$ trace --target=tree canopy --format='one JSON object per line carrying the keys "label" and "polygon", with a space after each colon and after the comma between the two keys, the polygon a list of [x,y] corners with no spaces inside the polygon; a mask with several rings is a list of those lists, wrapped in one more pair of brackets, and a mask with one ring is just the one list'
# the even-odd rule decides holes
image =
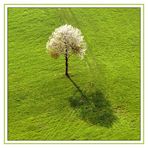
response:
{"label": "tree canopy", "polygon": [[68,56],[67,54],[68,58],[70,54],[75,54],[83,58],[84,55],[86,50],[86,44],[84,40],[84,37],[79,29],[67,24],[65,25],[63,25],[58,28],[56,28],[54,32],[53,32],[49,38],[49,39],[46,45],[47,51],[53,58],[58,58],[61,54],[65,54],[67,48],[68,52]]}

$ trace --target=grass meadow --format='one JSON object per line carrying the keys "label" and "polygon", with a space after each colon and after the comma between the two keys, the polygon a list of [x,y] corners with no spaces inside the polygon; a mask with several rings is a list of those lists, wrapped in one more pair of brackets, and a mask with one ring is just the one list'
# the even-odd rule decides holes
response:
{"label": "grass meadow", "polygon": [[[140,140],[140,50],[140,8],[8,8],[8,140]],[[75,56],[71,56],[69,60],[69,66],[70,80],[65,75],[65,62],[64,55],[57,59],[51,58],[46,52],[46,43],[51,33],[58,27],[65,24],[69,24],[80,29],[85,38],[87,45],[86,57],[82,60]],[[86,96],[87,101],[81,102],[82,95]]]}

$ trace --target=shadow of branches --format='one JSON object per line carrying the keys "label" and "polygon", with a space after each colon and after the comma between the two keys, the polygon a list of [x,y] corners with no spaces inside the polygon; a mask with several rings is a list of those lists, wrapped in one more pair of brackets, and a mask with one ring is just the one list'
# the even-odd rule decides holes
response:
{"label": "shadow of branches", "polygon": [[79,110],[80,115],[79,113],[80,118],[92,124],[98,124],[105,127],[111,127],[117,118],[114,114],[113,111],[110,101],[106,99],[104,95],[101,91],[96,89],[94,86],[95,85],[90,85],[90,84],[86,87],[82,91],[78,85],[69,77],[69,79],[75,87],[76,89],[74,93],[69,99],[69,100],[71,107],[75,108],[75,109]]}

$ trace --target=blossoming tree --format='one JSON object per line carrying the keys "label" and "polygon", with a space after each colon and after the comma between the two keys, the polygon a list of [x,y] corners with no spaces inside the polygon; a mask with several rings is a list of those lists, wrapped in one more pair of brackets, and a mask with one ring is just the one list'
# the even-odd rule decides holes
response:
{"label": "blossoming tree", "polygon": [[53,58],[58,58],[62,53],[65,57],[65,67],[66,65],[65,74],[67,76],[69,76],[68,71],[68,61],[69,57],[71,54],[75,54],[79,56],[82,60],[85,54],[86,48],[86,44],[83,38],[82,34],[80,30],[70,25],[66,25],[68,24],[61,26],[55,30],[49,38],[49,39],[46,45],[47,51]]}

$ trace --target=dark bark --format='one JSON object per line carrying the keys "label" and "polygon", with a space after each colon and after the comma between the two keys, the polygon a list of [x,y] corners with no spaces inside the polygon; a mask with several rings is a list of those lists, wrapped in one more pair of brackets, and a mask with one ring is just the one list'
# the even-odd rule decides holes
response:
{"label": "dark bark", "polygon": [[68,49],[66,47],[65,60],[65,67],[66,65],[65,74],[67,76],[69,76],[68,71]]}

